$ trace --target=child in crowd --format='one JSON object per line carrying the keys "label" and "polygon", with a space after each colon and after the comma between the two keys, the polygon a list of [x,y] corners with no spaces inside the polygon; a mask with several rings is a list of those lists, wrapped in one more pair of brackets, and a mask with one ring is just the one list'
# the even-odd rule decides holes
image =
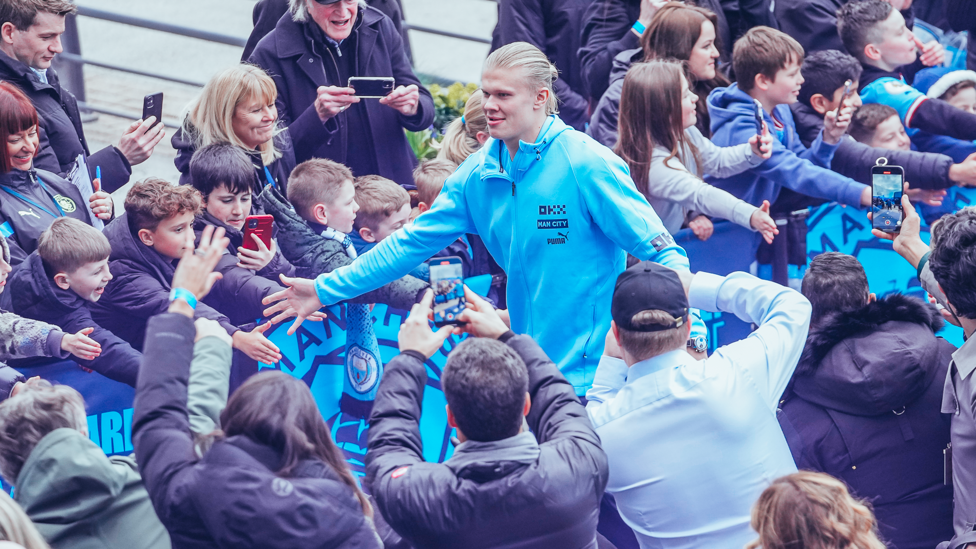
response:
{"label": "child in crowd", "polygon": [[487,119],[482,108],[483,94],[482,90],[476,90],[468,99],[462,116],[453,120],[446,130],[441,149],[438,153],[437,157],[459,166],[469,156],[482,147],[489,137]]}
{"label": "child in crowd", "polygon": [[257,235],[252,235],[252,244],[257,250],[244,248],[244,230],[247,217],[252,214],[254,169],[250,158],[241,148],[229,143],[213,143],[194,152],[189,168],[191,184],[202,194],[203,212],[193,223],[197,238],[207,225],[222,227],[231,243],[215,269],[223,275],[203,301],[228,317],[232,324],[239,325],[250,323],[263,316],[262,300],[269,295],[283,289],[279,282],[279,275],[294,276],[294,267],[281,255],[273,238],[269,249]]}
{"label": "child in crowd", "polygon": [[857,141],[872,147],[903,151],[911,151],[911,141],[906,132],[896,111],[892,107],[881,104],[866,104],[857,109],[853,117],[849,129],[849,135]]}
{"label": "child in crowd", "polygon": [[[74,334],[66,334],[56,326],[37,320],[22,317],[14,313],[0,311],[0,361],[39,357],[53,357],[64,359],[73,354],[77,359],[89,359],[97,357],[101,350],[97,342],[87,336],[93,330],[87,327]],[[0,362],[0,402],[9,397],[18,384],[26,381],[25,377],[12,368]],[[10,265],[10,252],[6,239],[0,234],[0,292],[4,291],[8,276],[12,269]]]}
{"label": "child in crowd", "polygon": [[871,188],[830,170],[832,157],[848,125],[852,109],[848,106],[841,106],[825,114],[823,129],[808,149],[800,142],[789,105],[796,102],[803,80],[800,69],[804,53],[797,41],[782,32],[766,27],[754,27],[735,43],[732,62],[739,82],[726,88],[717,89],[708,97],[714,144],[725,147],[746,143],[757,133],[756,102],[760,104],[765,125],[771,129],[775,138],[772,157],[738,175],[722,178],[709,177],[709,182],[754,205],[760,205],[767,200],[774,204],[783,186],[802,194],[854,206],[868,206],[871,202]]}
{"label": "child in crowd", "polygon": [[[420,201],[418,207],[420,215],[428,211],[441,191],[446,180],[457,169],[457,165],[448,160],[438,158],[421,162],[413,173],[414,180],[418,190]],[[463,274],[465,278],[488,273],[490,269],[487,258],[487,252],[478,238],[477,243],[481,245],[485,257],[479,258],[474,256],[478,249],[474,243],[469,244],[471,236],[466,234],[432,257],[448,257],[455,256],[461,258]]]}
{"label": "child in crowd", "polygon": [[759,539],[749,544],[746,549],[782,549],[805,548],[830,549],[885,549],[886,545],[877,536],[877,522],[868,504],[857,500],[852,497],[843,483],[825,474],[806,471],[801,471],[777,479],[762,493],[752,510],[752,527],[759,535]]}
{"label": "child in crowd", "polygon": [[411,212],[409,193],[402,187],[391,180],[377,175],[365,175],[354,179],[355,201],[359,207],[353,225],[353,230],[350,236],[358,254],[361,255],[408,222]]}
{"label": "child in crowd", "polygon": [[[193,220],[202,207],[199,191],[189,186],[176,186],[157,178],[148,178],[132,186],[125,200],[125,212],[106,227],[103,232],[111,245],[110,267],[115,276],[105,289],[102,299],[91,306],[94,319],[137,349],[142,349],[147,321],[152,317],[166,311],[173,298],[171,284],[176,262],[185,252],[193,249]],[[281,360],[278,348],[264,337],[263,332],[269,327],[268,323],[256,327],[251,331],[242,330],[231,323],[227,317],[204,303],[198,303],[195,308],[196,316],[218,321],[233,338],[233,347],[243,352],[252,359],[269,364]]]}
{"label": "child in crowd", "polygon": [[[889,3],[882,0],[864,0],[844,4],[838,11],[838,31],[847,50],[862,63],[863,73],[859,81],[861,98],[864,103],[881,103],[894,107],[906,128],[922,130],[931,134],[947,136],[966,141],[976,140],[976,115],[958,109],[942,100],[930,98],[905,82],[898,68],[914,62],[917,56],[914,34],[907,28],[903,15]],[[934,149],[925,149],[931,152],[942,152]]]}
{"label": "child in crowd", "polygon": [[[830,165],[832,170],[865,184],[871,184],[870,170],[864,168],[875,164],[878,158],[886,157],[889,164],[903,166],[906,178],[914,189],[944,189],[957,183],[976,184],[976,156],[957,164],[948,155],[896,149],[882,145],[878,148],[855,136],[860,115],[856,112],[847,132],[856,139],[844,136],[840,142]],[[846,105],[856,109],[862,105],[858,87],[862,71],[861,65],[854,57],[836,50],[817,51],[804,59],[801,69],[803,83],[796,103],[790,105],[800,139],[805,146],[810,146],[822,129],[826,113],[837,109],[845,92],[849,93]]]}
{"label": "child in crowd", "polygon": [[10,278],[10,285],[13,312],[23,316],[48,322],[70,332],[85,330],[100,347],[101,352],[93,358],[84,357],[76,359],[79,365],[95,371],[111,379],[135,387],[142,355],[120,338],[94,321],[88,305],[99,301],[113,277],[110,271],[109,258],[112,250],[106,237],[98,230],[74,218],[58,218],[40,235],[37,251],[31,254]]}
{"label": "child in crowd", "polygon": [[772,152],[772,140],[768,128],[764,127],[762,136],[754,134],[747,142],[734,147],[720,148],[704,137],[695,125],[697,120],[696,105],[699,98],[691,91],[681,65],[676,62],[656,60],[632,66],[624,80],[620,101],[619,137],[615,152],[627,162],[636,186],[648,200],[670,233],[675,233],[685,225],[689,226],[702,241],[711,236],[713,227],[708,216],[723,218],[750,229],[760,231],[767,242],[771,242],[778,230],[774,221],[768,215],[770,204],[767,199],[758,208],[702,181],[698,175],[706,173],[720,177],[732,176],[762,163]]}
{"label": "child in crowd", "polygon": [[920,72],[914,81],[913,86],[928,97],[944,101],[950,105],[969,113],[976,114],[976,71],[968,70],[955,70],[945,67],[931,67]]}

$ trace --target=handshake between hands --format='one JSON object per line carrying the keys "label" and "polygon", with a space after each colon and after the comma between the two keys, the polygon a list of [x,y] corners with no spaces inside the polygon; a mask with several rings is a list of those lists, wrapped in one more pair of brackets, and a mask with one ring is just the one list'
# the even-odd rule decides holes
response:
{"label": "handshake between hands", "polygon": [[432,357],[451,334],[469,333],[470,336],[497,339],[511,329],[507,311],[498,311],[487,301],[465,286],[466,309],[458,316],[459,326],[443,326],[435,331],[430,328],[429,321],[432,317],[433,292],[428,288],[421,301],[413,306],[407,319],[401,326],[398,336],[400,352],[410,350],[418,352],[428,358]]}

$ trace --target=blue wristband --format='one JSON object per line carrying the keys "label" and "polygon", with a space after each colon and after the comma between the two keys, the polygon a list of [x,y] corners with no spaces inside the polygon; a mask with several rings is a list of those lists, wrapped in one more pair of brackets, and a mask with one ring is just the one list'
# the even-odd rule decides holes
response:
{"label": "blue wristband", "polygon": [[638,20],[633,24],[632,28],[637,34],[642,36],[646,29],[645,25],[643,24]]}
{"label": "blue wristband", "polygon": [[184,288],[178,287],[174,287],[171,291],[169,298],[171,302],[178,299],[183,299],[194,311],[197,305],[197,300],[192,292]]}

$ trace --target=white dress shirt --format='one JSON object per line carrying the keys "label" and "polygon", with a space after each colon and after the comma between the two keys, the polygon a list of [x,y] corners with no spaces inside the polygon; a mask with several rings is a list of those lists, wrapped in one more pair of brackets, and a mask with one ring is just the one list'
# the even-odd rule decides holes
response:
{"label": "white dress shirt", "polygon": [[695,274],[689,293],[689,306],[705,310],[729,312],[760,327],[745,339],[720,348],[706,360],[696,361],[682,348],[628,366],[621,360],[603,356],[587,398],[587,410],[609,459],[610,475],[606,490],[615,496],[620,515],[634,530],[642,548],[740,548],[757,537],[750,527],[750,511],[758,496],[774,479],[797,470],[776,417],[777,404],[793,373],[805,343],[811,311],[810,303],[795,290],[739,272],[723,277],[705,273]]}

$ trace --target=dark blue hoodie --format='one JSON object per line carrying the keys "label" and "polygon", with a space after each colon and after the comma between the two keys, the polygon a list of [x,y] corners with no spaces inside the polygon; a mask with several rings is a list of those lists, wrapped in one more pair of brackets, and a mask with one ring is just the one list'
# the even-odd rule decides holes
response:
{"label": "dark blue hoodie", "polygon": [[[860,207],[864,185],[830,170],[833,155],[837,146],[822,142],[822,131],[808,149],[803,146],[797,133],[789,105],[783,104],[775,107],[772,113],[784,126],[780,136],[773,130],[774,144],[772,157],[760,164],[732,177],[724,178],[706,177],[707,182],[759,207],[764,199],[774,203],[782,186],[809,196]],[[729,87],[716,89],[708,96],[708,106],[711,117],[712,141],[721,148],[746,143],[756,132],[755,112],[753,98],[733,84]],[[774,124],[770,114],[764,112],[765,122],[772,132]]]}

